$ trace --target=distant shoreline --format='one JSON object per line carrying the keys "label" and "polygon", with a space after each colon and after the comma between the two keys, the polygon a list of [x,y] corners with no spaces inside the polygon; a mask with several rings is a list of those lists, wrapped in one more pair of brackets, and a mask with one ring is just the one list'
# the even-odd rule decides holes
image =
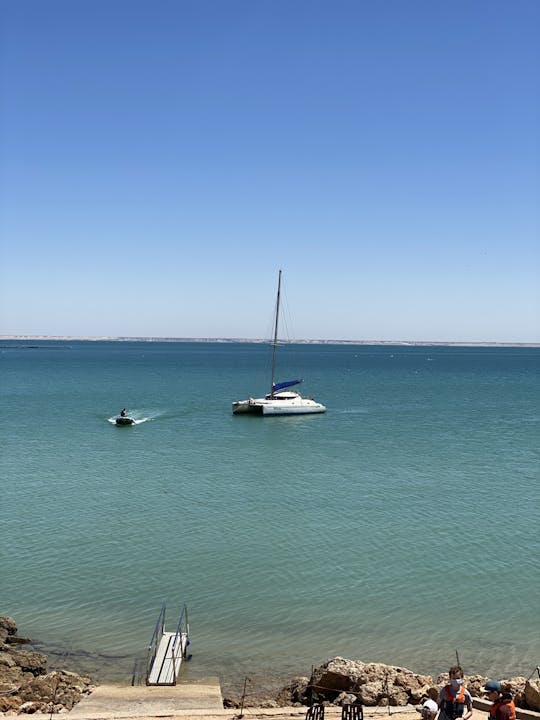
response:
{"label": "distant shoreline", "polygon": [[[0,335],[0,342],[5,341],[31,342],[42,341],[55,341],[66,342],[73,341],[96,342],[186,343],[222,343],[226,344],[243,343],[263,344],[268,343],[269,339],[249,338],[215,338],[149,337],[105,336],[94,337],[88,336],[58,336],[36,335]],[[374,346],[427,346],[470,347],[510,347],[533,348],[540,347],[540,343],[510,342],[499,342],[435,341],[393,340],[354,340],[296,339],[279,341],[285,344]]]}

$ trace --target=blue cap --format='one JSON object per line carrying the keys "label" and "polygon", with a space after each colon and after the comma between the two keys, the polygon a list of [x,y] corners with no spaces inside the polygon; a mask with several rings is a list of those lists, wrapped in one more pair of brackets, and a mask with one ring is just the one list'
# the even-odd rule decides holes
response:
{"label": "blue cap", "polygon": [[485,690],[489,691],[493,691],[500,692],[501,690],[501,684],[497,681],[493,680],[489,680],[484,686]]}

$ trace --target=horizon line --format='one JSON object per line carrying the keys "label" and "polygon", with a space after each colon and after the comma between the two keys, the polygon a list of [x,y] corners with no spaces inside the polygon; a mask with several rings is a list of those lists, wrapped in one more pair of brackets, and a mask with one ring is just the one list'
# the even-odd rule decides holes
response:
{"label": "horizon line", "polygon": [[[0,335],[0,341],[40,341],[66,341],[107,342],[174,342],[227,343],[270,343],[271,340],[264,338],[186,337],[134,336],[86,336],[22,334],[20,335]],[[295,339],[293,340],[280,340],[280,344],[349,345],[378,345],[427,346],[431,345],[440,346],[491,347],[540,347],[540,342],[497,341],[421,340],[361,340],[339,339]]]}

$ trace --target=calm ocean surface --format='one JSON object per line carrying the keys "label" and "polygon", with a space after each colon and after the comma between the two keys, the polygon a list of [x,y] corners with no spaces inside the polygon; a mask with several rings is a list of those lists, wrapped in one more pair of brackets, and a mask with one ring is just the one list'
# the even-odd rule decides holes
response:
{"label": "calm ocean surface", "polygon": [[[403,665],[415,671],[439,672],[453,664],[456,649],[467,673],[529,675],[540,660],[540,554],[539,511],[540,348],[488,348],[310,345],[282,347],[280,380],[299,375],[306,379],[304,391],[327,405],[326,415],[282,418],[233,417],[230,402],[268,392],[269,347],[255,344],[90,342],[3,342],[0,351],[1,410],[0,613],[14,616],[21,631],[49,648],[64,649],[92,659],[101,680],[129,680],[134,658],[144,656],[161,604],[165,601],[171,630],[184,601],[189,605],[193,659],[186,667],[187,675],[251,676],[309,674],[312,666],[334,655]],[[125,404],[142,423],[121,429],[109,421]]]}

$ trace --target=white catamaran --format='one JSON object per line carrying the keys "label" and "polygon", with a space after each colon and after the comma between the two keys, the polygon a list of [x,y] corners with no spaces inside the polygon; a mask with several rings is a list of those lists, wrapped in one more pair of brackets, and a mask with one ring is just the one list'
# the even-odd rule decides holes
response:
{"label": "white catamaran", "polygon": [[290,390],[284,390],[300,384],[304,380],[298,379],[279,383],[275,383],[276,354],[278,342],[278,329],[280,305],[281,281],[281,269],[278,276],[278,284],[273,343],[271,385],[271,391],[263,398],[250,398],[246,400],[232,402],[232,408],[233,414],[240,414],[247,413],[261,415],[291,415],[321,413],[325,412],[326,407],[312,399],[302,397],[300,393]]}

